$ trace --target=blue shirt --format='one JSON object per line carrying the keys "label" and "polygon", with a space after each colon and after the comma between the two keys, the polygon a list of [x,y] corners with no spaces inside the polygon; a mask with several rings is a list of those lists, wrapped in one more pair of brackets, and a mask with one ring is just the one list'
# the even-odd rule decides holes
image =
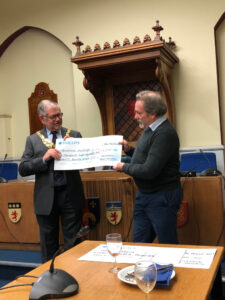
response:
{"label": "blue shirt", "polygon": [[[51,142],[53,138],[53,135],[50,130],[46,128],[47,133],[47,137]],[[57,135],[57,139],[60,138],[62,138],[61,129],[57,132],[56,137]]]}
{"label": "blue shirt", "polygon": [[159,118],[151,124],[149,126],[152,131],[155,131],[159,125],[161,125],[167,118],[166,114],[165,116],[164,114],[163,116]]}

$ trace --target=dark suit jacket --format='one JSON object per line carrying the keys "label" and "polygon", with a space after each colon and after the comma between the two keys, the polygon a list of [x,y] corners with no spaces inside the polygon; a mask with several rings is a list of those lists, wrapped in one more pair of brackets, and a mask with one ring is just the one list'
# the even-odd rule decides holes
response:
{"label": "dark suit jacket", "polygon": [[[49,161],[45,164],[43,161],[43,156],[48,149],[43,143],[40,137],[36,133],[26,138],[26,143],[25,150],[21,159],[21,162],[19,166],[19,172],[21,176],[27,176],[35,174],[34,202],[34,210],[36,214],[43,215],[49,215],[51,211],[53,205],[54,193],[54,178],[53,176],[54,160]],[[72,204],[75,209],[83,209],[84,205],[84,193],[79,171],[75,170],[70,171],[65,171],[67,182],[67,190],[69,198]],[[70,136],[78,138],[82,136],[79,132],[71,130]],[[61,131],[63,137],[65,136],[67,129],[62,126]],[[45,128],[40,131],[47,138],[47,132]]]}

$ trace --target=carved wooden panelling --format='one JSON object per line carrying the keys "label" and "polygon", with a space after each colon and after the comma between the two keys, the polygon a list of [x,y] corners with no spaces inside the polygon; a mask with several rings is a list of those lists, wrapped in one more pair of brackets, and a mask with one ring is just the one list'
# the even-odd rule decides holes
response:
{"label": "carved wooden panelling", "polygon": [[[111,45],[107,40],[102,46],[97,43],[94,47],[87,45],[83,51],[81,51],[82,42],[76,36],[76,40],[73,44],[76,46],[76,55],[70,60],[77,64],[79,69],[83,72],[84,76],[83,84],[85,88],[93,94],[99,106],[102,122],[103,134],[121,134],[131,142],[135,142],[138,138],[140,134],[140,130],[130,114],[135,96],[138,91],[147,89],[154,90],[160,90],[167,104],[169,120],[175,125],[175,115],[174,100],[172,82],[172,69],[175,63],[179,61],[177,57],[171,50],[175,48],[175,44],[170,37],[167,43],[160,34],[163,28],[157,19],[156,25],[152,27],[155,33],[153,39],[148,33],[142,38],[135,36],[132,43],[128,38],[124,38],[123,43],[116,40]],[[157,81],[156,86],[149,84]]]}
{"label": "carved wooden panelling", "polygon": [[56,94],[51,90],[50,89],[47,83],[41,82],[40,83],[36,85],[34,92],[31,95],[28,100],[29,114],[30,130],[30,134],[32,134],[39,130],[43,127],[42,123],[41,123],[37,114],[37,107],[40,101],[45,99],[47,100],[51,100],[55,102],[57,102],[57,94]]}
{"label": "carved wooden panelling", "polygon": [[137,93],[144,90],[148,90],[159,91],[160,89],[160,85],[158,81],[150,81],[138,82],[120,85],[113,86],[114,113],[115,134],[122,135],[127,140],[132,142],[137,140],[141,134],[143,130],[139,126],[137,122],[134,118],[134,106]]}

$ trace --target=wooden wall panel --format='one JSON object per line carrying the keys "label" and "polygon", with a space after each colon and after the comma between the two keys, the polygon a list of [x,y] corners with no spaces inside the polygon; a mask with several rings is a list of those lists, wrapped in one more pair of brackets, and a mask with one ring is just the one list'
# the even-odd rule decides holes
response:
{"label": "wooden wall panel", "polygon": [[[183,178],[181,180],[184,192],[184,200],[188,206],[188,213],[187,222],[182,226],[178,228],[178,236],[180,244],[203,245],[213,246],[218,245],[225,246],[224,215],[224,199],[223,195],[224,189],[224,180],[222,176],[216,176],[214,177],[205,177]],[[92,240],[105,240],[105,234],[113,232],[120,232],[125,240],[128,233],[130,222],[132,217],[133,205],[135,198],[136,187],[131,177],[123,173],[119,173],[114,171],[102,171],[98,172],[81,172],[82,179],[86,197],[99,197],[100,201],[100,223],[90,231],[88,238]],[[16,247],[26,249],[29,247],[39,247],[39,231],[35,215],[33,211],[33,189],[34,183],[30,182],[16,181],[0,184],[0,248],[5,248],[12,249]],[[122,201],[122,219],[118,225],[113,225],[107,220],[105,204],[108,201]],[[22,207],[22,216],[20,221],[16,225],[9,220],[8,213],[8,202],[20,202]],[[131,241],[132,227],[127,240]]]}

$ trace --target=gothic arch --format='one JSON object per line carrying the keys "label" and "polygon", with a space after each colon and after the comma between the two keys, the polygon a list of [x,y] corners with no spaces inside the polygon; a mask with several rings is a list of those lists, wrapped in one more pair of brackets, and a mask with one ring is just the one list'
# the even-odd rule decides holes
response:
{"label": "gothic arch", "polygon": [[31,29],[35,29],[46,32],[47,33],[51,35],[62,43],[66,47],[71,51],[66,44],[65,44],[58,38],[54,35],[50,33],[51,32],[45,30],[38,27],[28,26],[24,26],[13,33],[6,39],[5,40],[0,46],[0,58],[13,41],[19,36],[25,32]]}

